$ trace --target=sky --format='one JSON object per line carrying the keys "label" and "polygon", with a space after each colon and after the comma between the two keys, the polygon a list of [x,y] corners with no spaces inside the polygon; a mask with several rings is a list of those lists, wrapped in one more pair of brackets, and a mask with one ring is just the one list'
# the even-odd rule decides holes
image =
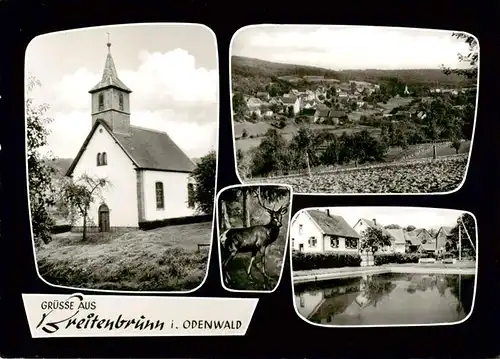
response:
{"label": "sky", "polygon": [[415,69],[432,68],[436,69],[443,65],[455,68],[464,68],[464,64],[459,62],[457,53],[468,53],[468,46],[464,41],[453,38],[451,31],[396,28],[389,27],[351,26],[268,25],[259,25],[240,29],[232,39],[231,55],[244,56],[274,62],[315,66],[336,70],[357,69]]}
{"label": "sky", "polygon": [[418,228],[434,229],[438,229],[442,226],[455,226],[457,223],[457,219],[465,212],[456,210],[411,207],[331,207],[329,212],[333,215],[339,215],[343,217],[350,226],[354,226],[361,217],[369,220],[376,219],[376,223],[384,226],[392,224],[397,224],[403,227],[413,225]]}
{"label": "sky", "polygon": [[217,146],[217,136],[219,88],[217,46],[215,36],[209,28],[199,25],[143,24],[96,27],[46,34],[33,39],[27,47],[25,61],[25,73],[35,76],[43,85],[29,94],[38,104],[47,103],[50,107],[46,115],[54,119],[50,126],[49,144],[42,152],[50,151],[57,157],[74,158],[91,128],[90,90],[101,79],[107,54],[108,32],[111,45],[111,51],[119,77],[132,91],[130,96],[131,124],[137,126],[166,132],[189,157],[201,157]]}

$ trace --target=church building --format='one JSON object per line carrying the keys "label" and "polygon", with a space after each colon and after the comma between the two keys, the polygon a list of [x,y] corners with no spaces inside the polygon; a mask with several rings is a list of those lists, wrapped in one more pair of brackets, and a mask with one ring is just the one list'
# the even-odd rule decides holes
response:
{"label": "church building", "polygon": [[[191,216],[195,215],[192,197],[194,186],[189,176],[196,166],[188,157],[172,140],[166,133],[130,125],[130,103],[132,91],[119,79],[110,50],[111,44],[107,42],[108,52],[102,78],[89,92],[91,96],[91,114],[92,128],[66,174],[75,180],[84,174],[94,177],[105,178],[110,182],[101,192],[101,196],[95,199],[90,208],[87,223],[88,228],[105,232],[119,228],[138,228],[140,222]],[[82,228],[83,218],[74,223],[74,229]]]}

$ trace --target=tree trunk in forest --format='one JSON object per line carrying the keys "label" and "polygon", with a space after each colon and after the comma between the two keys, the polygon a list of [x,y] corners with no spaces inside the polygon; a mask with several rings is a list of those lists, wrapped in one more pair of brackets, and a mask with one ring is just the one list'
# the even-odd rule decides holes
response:
{"label": "tree trunk in forest", "polygon": [[243,225],[246,227],[250,227],[250,218],[248,208],[248,193],[247,189],[244,189],[242,192],[242,201],[243,221]]}
{"label": "tree trunk in forest", "polygon": [[226,201],[221,201],[222,217],[223,218],[222,229],[224,231],[232,227],[230,223],[228,214],[227,210],[227,206]]}

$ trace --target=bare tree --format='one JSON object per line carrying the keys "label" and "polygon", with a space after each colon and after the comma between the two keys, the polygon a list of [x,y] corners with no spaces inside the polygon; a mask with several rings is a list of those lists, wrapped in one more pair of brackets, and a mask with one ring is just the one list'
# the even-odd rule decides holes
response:
{"label": "bare tree", "polygon": [[63,186],[61,192],[61,199],[68,209],[68,214],[73,222],[76,218],[81,217],[83,221],[83,231],[82,240],[86,240],[87,229],[88,213],[91,205],[97,197],[102,197],[101,190],[110,185],[110,183],[106,178],[93,177],[85,174],[74,181],[67,181]]}

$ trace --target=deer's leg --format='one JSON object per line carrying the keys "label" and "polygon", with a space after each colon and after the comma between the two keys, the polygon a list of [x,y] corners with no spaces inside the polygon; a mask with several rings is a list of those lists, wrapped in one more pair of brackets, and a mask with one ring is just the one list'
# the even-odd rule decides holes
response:
{"label": "deer's leg", "polygon": [[264,247],[262,253],[262,267],[264,276],[268,279],[270,279],[269,275],[267,274],[266,267],[266,258],[268,250],[267,251],[268,247]]}
{"label": "deer's leg", "polygon": [[231,281],[231,277],[229,274],[229,270],[228,272],[227,267],[230,262],[235,256],[237,253],[237,251],[235,251],[225,250],[226,257],[222,264],[222,269],[224,280],[227,283],[225,284],[229,284],[230,279]]}
{"label": "deer's leg", "polygon": [[247,273],[248,277],[252,278],[251,274],[251,270],[255,260],[255,253],[252,253],[252,255],[247,269]]}

